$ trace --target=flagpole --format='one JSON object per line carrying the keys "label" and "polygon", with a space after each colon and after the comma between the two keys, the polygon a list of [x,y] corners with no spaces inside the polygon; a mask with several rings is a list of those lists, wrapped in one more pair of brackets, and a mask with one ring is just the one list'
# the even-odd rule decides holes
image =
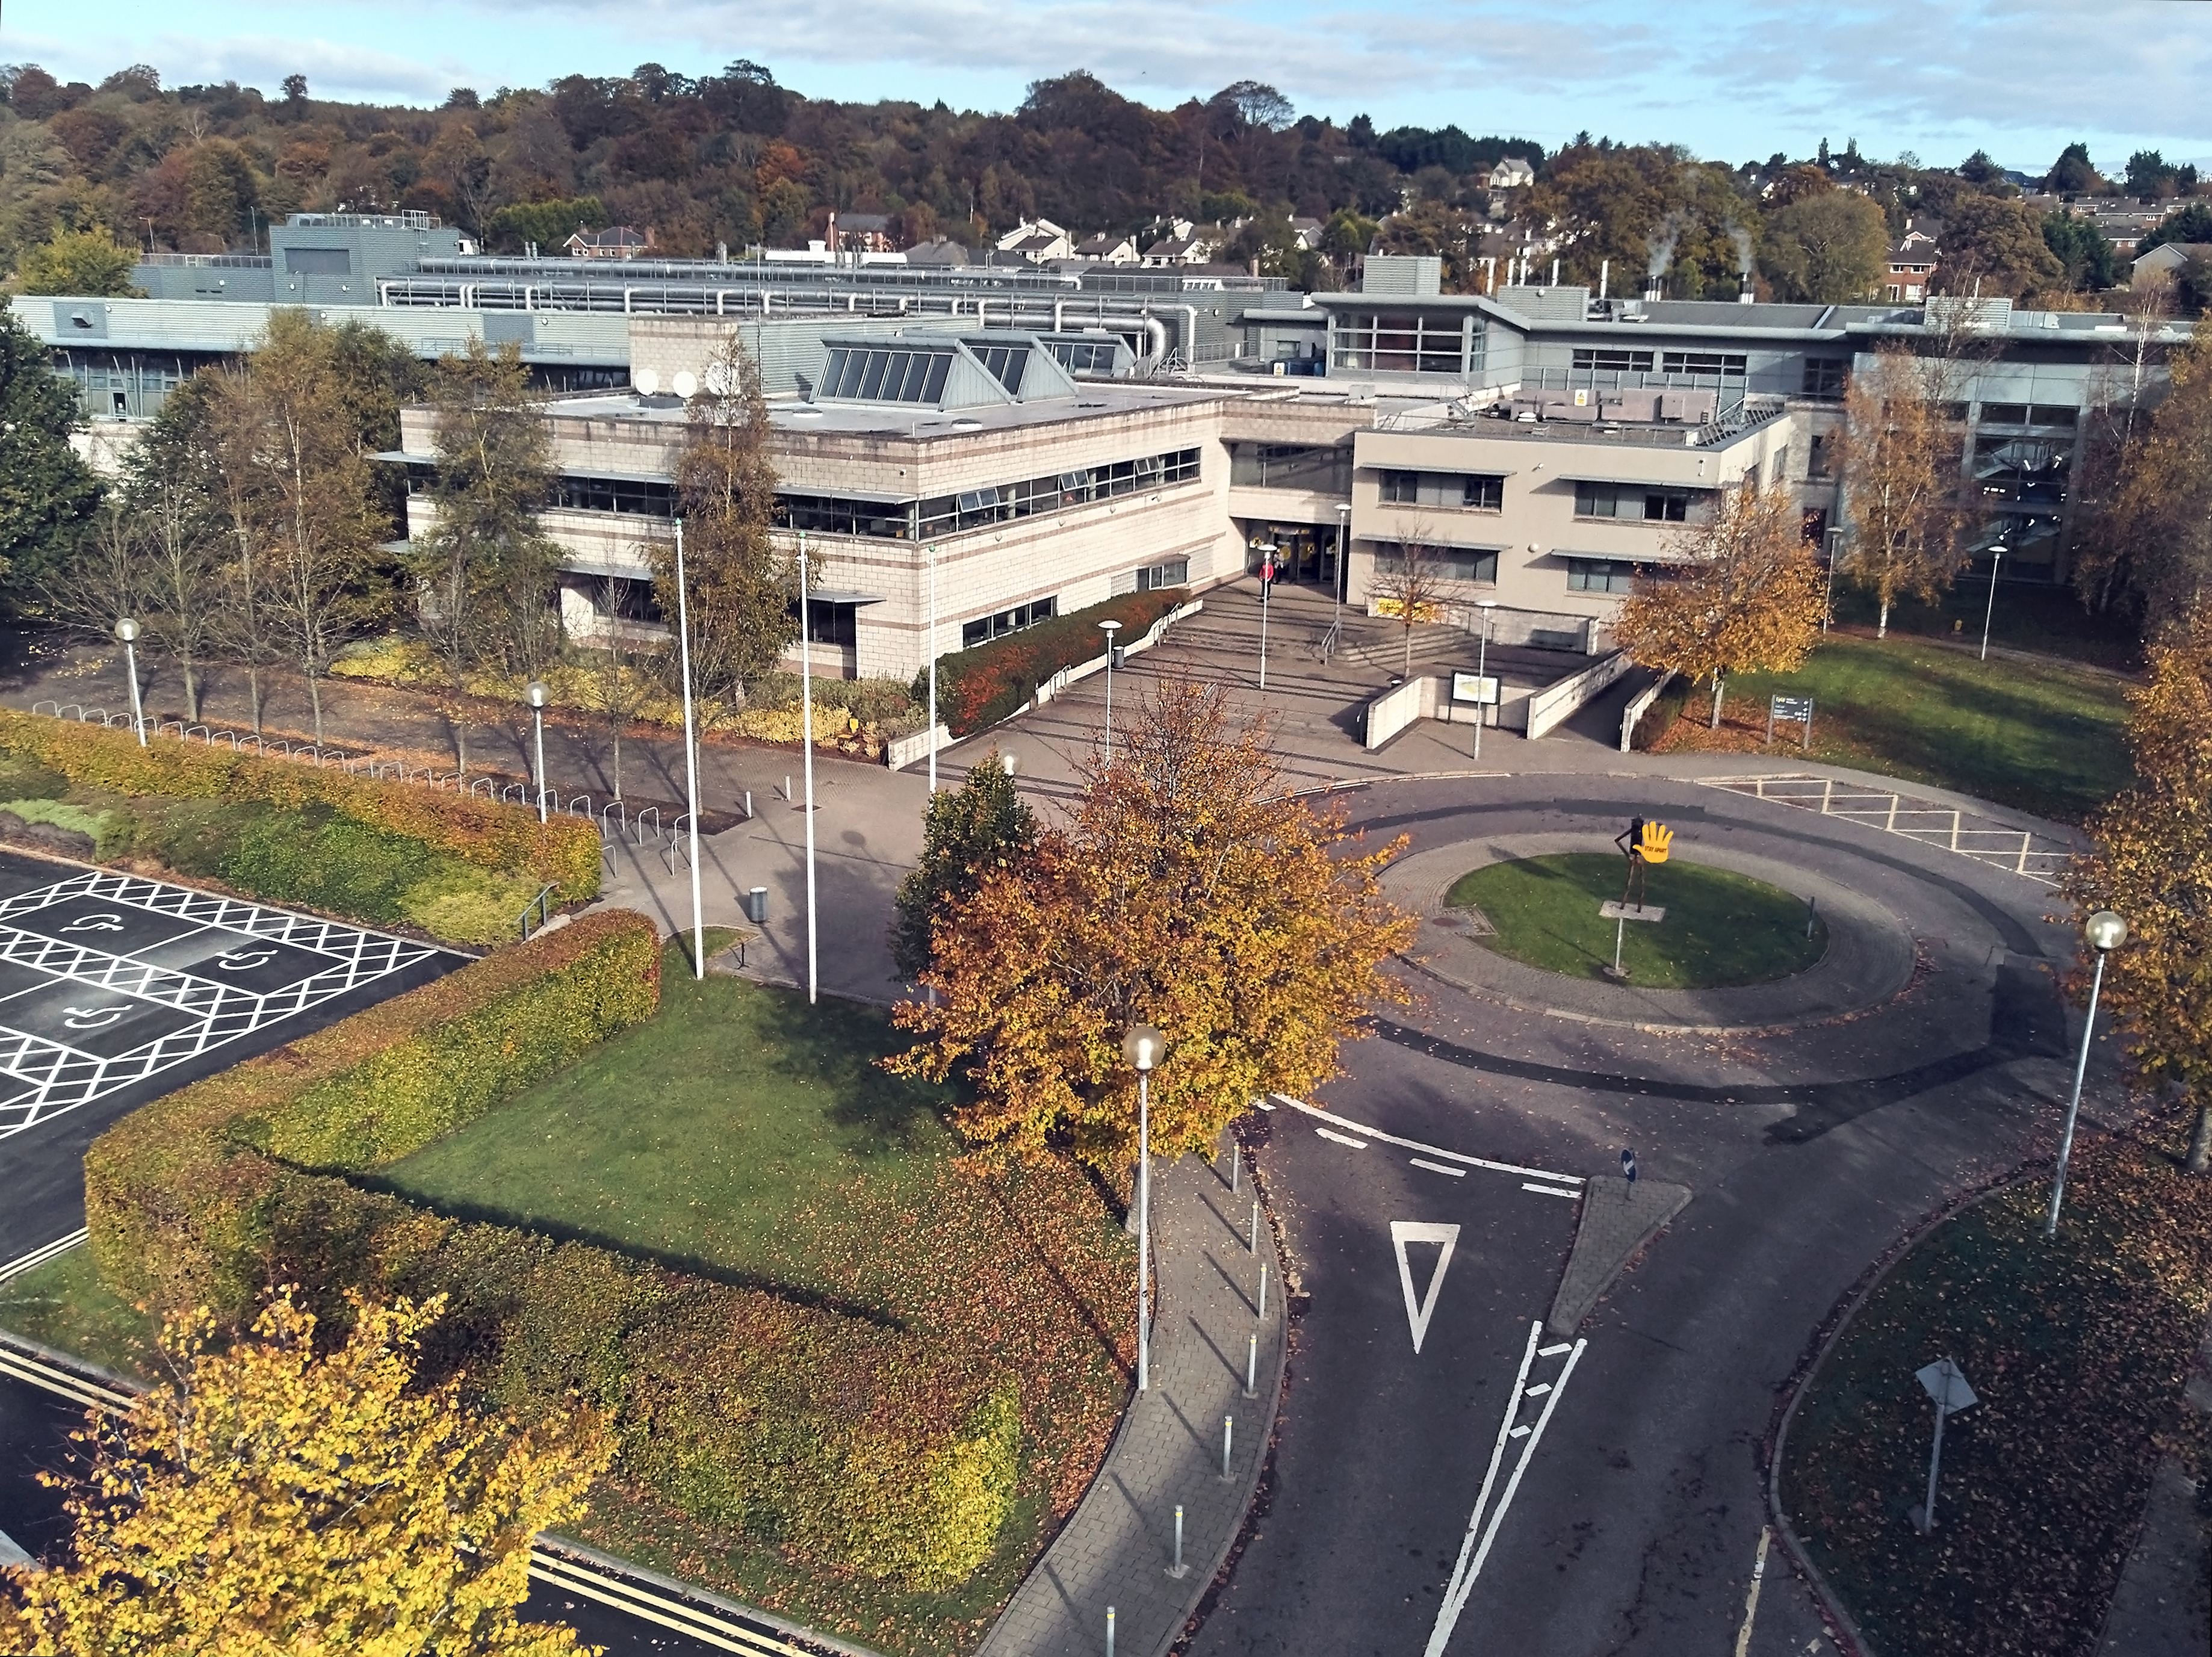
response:
{"label": "flagpole", "polygon": [[679,640],[685,756],[694,944],[695,974],[702,981],[704,975],[703,920],[698,837],[699,804],[696,774],[695,729],[688,626],[688,600],[684,560],[683,520],[679,518],[674,522],[676,571],[679,615]]}
{"label": "flagpole", "polygon": [[937,548],[933,544],[928,550],[928,793],[933,799],[937,789]]}

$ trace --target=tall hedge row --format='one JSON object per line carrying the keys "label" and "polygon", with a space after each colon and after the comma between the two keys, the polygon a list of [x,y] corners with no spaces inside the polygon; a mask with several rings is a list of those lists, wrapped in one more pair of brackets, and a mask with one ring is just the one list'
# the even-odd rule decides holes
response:
{"label": "tall hedge row", "polygon": [[[1190,596],[1186,589],[1176,588],[1129,594],[1071,613],[938,660],[939,718],[955,737],[964,737],[1014,714],[1055,673],[1104,654],[1104,636],[1097,624],[1109,619],[1121,622],[1121,642],[1129,643]],[[914,690],[918,700],[926,695],[927,668]]]}
{"label": "tall hedge row", "polygon": [[562,901],[588,900],[598,893],[601,855],[597,828],[580,819],[559,816],[542,825],[527,809],[348,774],[342,769],[165,739],[141,745],[130,730],[88,725],[0,708],[0,747],[23,753],[71,780],[131,794],[257,802],[289,810],[319,803],[363,823],[412,837],[463,862],[505,872],[531,871],[557,888]]}
{"label": "tall hedge row", "polygon": [[373,1174],[510,1097],[657,1008],[661,950],[651,923],[631,913],[591,915],[148,1105],[97,1140],[84,1163],[92,1247],[111,1285],[163,1311],[199,1304],[240,1321],[273,1281],[302,1284],[318,1310],[342,1327],[344,1290],[449,1297],[449,1314],[429,1334],[429,1360],[524,1417],[578,1393],[610,1411],[623,1444],[619,1468],[705,1525],[744,1531],[803,1561],[936,1591],[958,1584],[988,1557],[1012,1502],[1019,1450],[1016,1399],[997,1393],[964,1395],[943,1385],[929,1336],[760,1290],[703,1281],[589,1244],[437,1215],[373,1187]]}

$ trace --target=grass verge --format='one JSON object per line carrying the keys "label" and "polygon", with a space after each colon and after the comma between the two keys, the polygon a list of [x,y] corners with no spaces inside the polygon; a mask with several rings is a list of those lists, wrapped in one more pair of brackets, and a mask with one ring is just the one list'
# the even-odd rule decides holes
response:
{"label": "grass verge", "polygon": [[[1628,922],[1620,939],[1621,956],[1631,983],[1644,988],[1699,989],[1766,982],[1802,971],[1819,960],[1826,948],[1826,926],[1801,901],[1776,887],[1732,871],[1674,860],[1648,870],[1645,901],[1667,911],[1660,923]],[[1617,923],[1601,917],[1599,905],[1622,897],[1626,860],[1608,854],[1570,853],[1494,863],[1462,877],[1449,890],[1447,906],[1476,905],[1497,932],[1478,940],[1501,955],[1547,970],[1583,978],[1599,975],[1613,962]]]}
{"label": "grass verge", "polygon": [[947,1366],[1015,1381],[1021,1394],[1024,1464],[1016,1508],[989,1562],[958,1589],[931,1595],[794,1569],[774,1548],[744,1534],[707,1533],[641,1490],[617,1484],[594,1501],[587,1539],[823,1629],[899,1654],[969,1651],[1088,1482],[1109,1437],[1127,1388],[1121,1308],[1131,1266],[1127,1242],[1093,1188],[1070,1166],[1054,1163],[986,1175],[967,1168],[938,1113],[945,1098],[885,1076],[874,1064],[901,1041],[876,1011],[833,1001],[811,1009],[797,995],[716,975],[700,984],[674,953],[664,974],[661,1011],[511,1102],[382,1171],[379,1182],[436,1211],[583,1240],[714,1279],[768,1288],[933,1332]]}
{"label": "grass verge", "polygon": [[[2179,1170],[2187,1122],[2165,1117],[2133,1133],[2080,1144],[2057,1238],[2041,1235],[2049,1186],[2040,1179],[2003,1193],[1940,1225],[1871,1293],[1799,1407],[1782,1472],[1782,1502],[1814,1557],[1876,1646],[1887,1653],[1941,1652],[1960,1657],[2064,1657],[2093,1650],[2161,1455],[2191,1454],[2182,1388],[2212,1300],[2212,1181]],[[1947,1423],[1936,1532],[1922,1537],[1907,1517],[1924,1494],[1933,1411],[1914,1371],[1942,1356],[1959,1363],[1980,1401]]]}
{"label": "grass verge", "polygon": [[1874,640],[1838,636],[1819,648],[1799,672],[1787,675],[1746,675],[1730,680],[1723,728],[1709,731],[1710,689],[1692,693],[1655,745],[1656,751],[1759,751],[1764,747],[1767,700],[1772,693],[1813,696],[1816,713],[1809,752],[1798,748],[1796,725],[1779,726],[1772,753],[1778,768],[1808,757],[1948,788],[2067,822],[2075,822],[2133,779],[2124,739],[2125,683],[2106,672],[2013,659],[1977,660],[1972,654],[1907,638]]}
{"label": "grass verge", "polygon": [[81,1245],[0,1284],[0,1326],[57,1350],[76,1355],[122,1375],[150,1378],[157,1370],[156,1321],[116,1294],[101,1278],[91,1248]]}

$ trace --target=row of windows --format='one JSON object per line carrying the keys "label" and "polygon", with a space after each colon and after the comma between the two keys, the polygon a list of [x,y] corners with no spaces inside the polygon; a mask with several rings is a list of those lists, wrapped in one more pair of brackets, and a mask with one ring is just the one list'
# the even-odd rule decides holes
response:
{"label": "row of windows", "polygon": [[1119,597],[1134,592],[1162,590],[1182,586],[1188,583],[1189,561],[1184,558],[1166,561],[1113,576],[1109,584],[1109,596]]}
{"label": "row of windows", "polygon": [[1057,613],[1057,598],[1045,598],[964,623],[962,631],[962,648],[971,648],[1002,636],[1054,618]]}
{"label": "row of windows", "polygon": [[1344,368],[1391,372],[1458,375],[1480,370],[1483,361],[1484,337],[1480,323],[1454,314],[1419,313],[1407,314],[1355,314],[1339,317],[1334,331],[1333,366]]}
{"label": "row of windows", "polygon": [[1007,486],[995,486],[920,502],[919,536],[925,539],[1199,480],[1201,452],[1193,448],[1127,461],[1066,471]]}
{"label": "row of windows", "polygon": [[823,398],[935,405],[941,398],[955,356],[951,349],[865,349],[838,347],[831,349],[819,392]]}
{"label": "row of windows", "polygon": [[1347,496],[1351,488],[1352,452],[1350,447],[1237,442],[1231,444],[1231,481],[1233,486],[1290,489]]}
{"label": "row of windows", "polygon": [[[1496,549],[1423,546],[1417,550],[1421,567],[1435,580],[1492,585],[1497,581],[1499,554]],[[1405,570],[1408,555],[1406,543],[1393,542],[1376,543],[1376,567],[1379,574],[1395,575]]]}
{"label": "row of windows", "polygon": [[1380,475],[1380,498],[1384,504],[1435,506],[1494,512],[1502,510],[1504,476],[1497,475],[1420,472],[1407,470],[1383,470]]}
{"label": "row of windows", "polygon": [[1577,517],[1681,523],[1688,521],[1692,492],[1686,489],[1657,488],[1650,486],[1583,481],[1577,483],[1575,511]]}
{"label": "row of windows", "polygon": [[1637,567],[1629,561],[1574,558],[1568,558],[1567,585],[1569,591],[1605,594],[1626,594],[1631,592]]}
{"label": "row of windows", "polygon": [[2030,426],[2071,429],[2077,424],[2079,410],[2070,406],[1984,403],[1981,405],[1980,422],[1985,425]]}
{"label": "row of windows", "polygon": [[1717,376],[1733,379],[1743,379],[1747,372],[1747,356],[1742,354],[1604,347],[1574,348],[1571,360],[1572,368],[1581,371],[1645,373],[1656,371],[1667,375]]}
{"label": "row of windows", "polygon": [[[672,488],[669,483],[563,476],[558,480],[552,505],[564,509],[649,515],[666,519],[673,516]],[[410,468],[410,493],[422,493],[428,482],[425,469]]]}

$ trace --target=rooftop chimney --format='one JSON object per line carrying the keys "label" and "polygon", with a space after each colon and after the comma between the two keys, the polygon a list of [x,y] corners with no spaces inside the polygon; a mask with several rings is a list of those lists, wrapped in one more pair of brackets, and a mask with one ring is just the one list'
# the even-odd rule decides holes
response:
{"label": "rooftop chimney", "polygon": [[1739,304],[1748,306],[1755,302],[1752,276],[1747,271],[1740,275],[1740,288],[1737,298]]}
{"label": "rooftop chimney", "polygon": [[1647,301],[1657,301],[1662,297],[1662,276],[1661,273],[1652,272],[1648,275],[1643,297]]}

